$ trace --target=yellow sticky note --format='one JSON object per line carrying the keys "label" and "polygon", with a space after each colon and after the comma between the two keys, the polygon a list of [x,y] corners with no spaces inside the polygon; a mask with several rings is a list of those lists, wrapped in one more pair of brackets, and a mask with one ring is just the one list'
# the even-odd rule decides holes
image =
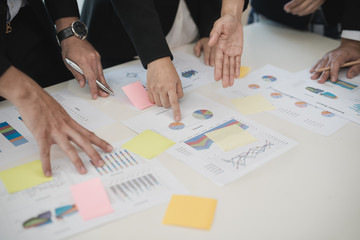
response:
{"label": "yellow sticky note", "polygon": [[121,146],[124,148],[131,151],[136,154],[145,158],[149,159],[153,158],[163,152],[170,147],[176,143],[163,136],[150,130],[145,130],[145,131],[141,133],[123,145]]}
{"label": "yellow sticky note", "polygon": [[246,76],[251,69],[250,67],[242,66],[240,68],[240,75],[236,78],[242,78]]}
{"label": "yellow sticky note", "polygon": [[226,127],[222,128],[206,133],[206,136],[210,138],[211,140],[225,151],[228,151],[251,143],[256,141],[257,139],[245,130],[244,130],[239,126],[236,124]]}
{"label": "yellow sticky note", "polygon": [[250,96],[233,99],[232,102],[238,109],[242,114],[249,114],[261,112],[265,111],[274,110],[275,108],[266,98],[261,95],[254,95]]}
{"label": "yellow sticky note", "polygon": [[52,177],[45,177],[43,173],[40,160],[36,160],[29,163],[25,164],[0,172],[0,178],[4,184],[8,192],[11,193],[17,192],[52,180]]}
{"label": "yellow sticky note", "polygon": [[173,195],[171,199],[164,217],[162,223],[165,224],[181,226],[198,228],[210,230],[214,216],[217,203],[218,200],[199,197],[180,195]]}

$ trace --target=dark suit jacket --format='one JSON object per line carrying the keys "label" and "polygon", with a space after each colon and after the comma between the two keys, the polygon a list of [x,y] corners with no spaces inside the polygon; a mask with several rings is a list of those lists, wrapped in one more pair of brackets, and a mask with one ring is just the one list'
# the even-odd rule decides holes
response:
{"label": "dark suit jacket", "polygon": [[[322,7],[327,23],[333,25],[340,23],[343,30],[360,30],[360,0],[326,0]],[[254,9],[259,13],[270,19],[283,24],[296,28],[306,30],[311,17],[311,15],[301,17],[286,13],[283,9],[283,6],[291,0],[251,0],[251,3]]]}
{"label": "dark suit jacket", "polygon": [[[39,75],[36,71],[47,71],[50,73],[56,66],[52,66],[53,61],[49,60],[49,58],[59,58],[60,48],[56,39],[56,33],[54,27],[54,20],[64,17],[71,17],[75,16],[79,17],[79,12],[76,0],[45,0],[46,9],[42,0],[27,0],[28,4],[26,7],[26,14],[20,17],[16,16],[11,23],[15,23],[13,35],[7,34],[6,36],[4,27],[6,19],[5,20],[6,8],[4,11],[4,4],[0,5],[0,19],[1,23],[0,36],[0,76],[12,65],[13,65],[32,77]],[[38,51],[32,53],[30,48],[34,45],[28,46],[32,41],[34,36],[35,36],[49,44],[49,48],[46,47],[37,49]],[[24,18],[29,15],[29,21],[34,23],[29,31],[34,35],[28,36],[24,33],[24,35],[17,30],[22,28],[24,19],[18,20],[22,17]],[[12,47],[33,56],[24,56],[23,58],[19,58],[19,53],[15,51],[9,51]],[[41,85],[51,85],[52,79],[40,79]],[[34,63],[34,59],[43,59],[42,63]],[[40,69],[34,66],[34,64],[45,64]],[[52,53],[49,53],[49,49],[51,49]],[[24,12],[24,9],[19,10]],[[1,3],[7,2],[5,0]],[[37,81],[39,79],[33,78]]]}
{"label": "dark suit jacket", "polygon": [[[173,24],[178,8],[179,0],[85,0],[81,16],[81,18],[87,25],[89,29],[88,39],[99,52],[102,58],[103,66],[108,67],[133,59],[133,57],[138,55],[145,69],[147,64],[157,59],[168,56],[172,57],[170,50],[165,39]],[[204,37],[208,37],[214,23],[220,16],[221,1],[217,0],[185,0],[193,19],[199,30],[200,38]]]}

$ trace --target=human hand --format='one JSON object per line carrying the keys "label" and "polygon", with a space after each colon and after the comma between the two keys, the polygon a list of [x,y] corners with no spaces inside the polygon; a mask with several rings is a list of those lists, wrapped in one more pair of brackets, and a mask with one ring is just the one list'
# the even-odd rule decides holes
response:
{"label": "human hand", "polygon": [[325,1],[326,0],[293,0],[284,5],[284,11],[285,11],[294,15],[303,16],[311,14],[315,12]]}
{"label": "human hand", "polygon": [[178,101],[178,99],[183,97],[183,93],[181,81],[172,62],[171,61],[170,57],[165,57],[156,60],[148,64],[147,77],[147,86],[148,96],[151,102],[155,103],[156,105],[160,107],[162,106],[166,108],[172,107],[175,121],[181,121],[181,116],[180,107]]}
{"label": "human hand", "polygon": [[233,85],[234,81],[234,77],[240,76],[241,56],[243,48],[243,28],[240,19],[230,15],[225,15],[218,19],[215,23],[213,28],[210,34],[209,46],[212,47],[216,44],[215,55],[215,69],[214,76],[216,81],[222,80],[222,86],[225,88]]}
{"label": "human hand", "polygon": [[98,137],[93,133],[81,126],[71,118],[58,102],[57,102],[32,79],[14,67],[10,67],[0,78],[0,95],[5,97],[17,107],[23,121],[35,138],[38,144],[44,175],[48,177],[51,176],[50,151],[51,145],[58,144],[68,157],[73,163],[79,173],[85,174],[86,170],[83,163],[79,157],[72,143],[78,145],[90,158],[96,166],[102,166],[104,163],[100,156],[94,148],[92,144],[107,152],[112,151],[112,146],[108,143]]}
{"label": "human hand", "polygon": [[100,81],[102,83],[109,88],[104,77],[99,54],[92,46],[88,41],[79,39],[75,37],[71,37],[66,39],[61,42],[62,50],[62,56],[64,61],[66,57],[71,60],[77,64],[83,71],[84,75],[80,74],[69,65],[65,61],[65,64],[67,67],[78,81],[81,88],[85,86],[87,78],[92,98],[97,100],[97,96],[107,97],[109,95],[97,87],[96,80]]}
{"label": "human hand", "polygon": [[[326,54],[322,59],[318,61],[315,65],[309,72],[313,74],[311,78],[314,80],[318,79],[318,83],[324,83],[330,76],[332,82],[336,82],[338,80],[338,76],[340,68],[340,66],[347,62],[358,60],[360,59],[360,41],[351,40],[347,39],[342,39],[341,44],[338,48],[331,51]],[[357,64],[350,67],[347,72],[347,77],[352,78],[356,76],[360,73],[360,64]],[[316,70],[325,67],[331,67],[330,71],[325,71],[319,73],[315,72]]]}
{"label": "human hand", "polygon": [[202,39],[198,40],[194,47],[194,52],[197,57],[200,57],[202,50],[204,53],[204,63],[207,65],[214,66],[215,58],[215,47],[211,47],[208,45],[209,39],[210,38],[200,38]]}

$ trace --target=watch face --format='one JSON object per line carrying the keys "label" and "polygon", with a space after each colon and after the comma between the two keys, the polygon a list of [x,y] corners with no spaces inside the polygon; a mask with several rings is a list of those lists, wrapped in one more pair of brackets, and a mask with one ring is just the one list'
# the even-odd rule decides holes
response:
{"label": "watch face", "polygon": [[85,24],[79,21],[74,21],[72,25],[72,29],[74,33],[77,37],[81,39],[85,39],[87,35],[88,31],[87,28]]}

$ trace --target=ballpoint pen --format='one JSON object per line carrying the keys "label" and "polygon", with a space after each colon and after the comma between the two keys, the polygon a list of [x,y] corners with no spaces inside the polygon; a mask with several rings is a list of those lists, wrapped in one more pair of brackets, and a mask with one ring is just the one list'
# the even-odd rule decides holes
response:
{"label": "ballpoint pen", "polygon": [[[65,58],[66,63],[68,64],[75,70],[81,74],[84,75],[84,74],[81,68],[74,62],[67,58]],[[96,83],[99,88],[110,95],[114,95],[114,93],[108,88],[100,82],[101,81],[96,80]]]}

